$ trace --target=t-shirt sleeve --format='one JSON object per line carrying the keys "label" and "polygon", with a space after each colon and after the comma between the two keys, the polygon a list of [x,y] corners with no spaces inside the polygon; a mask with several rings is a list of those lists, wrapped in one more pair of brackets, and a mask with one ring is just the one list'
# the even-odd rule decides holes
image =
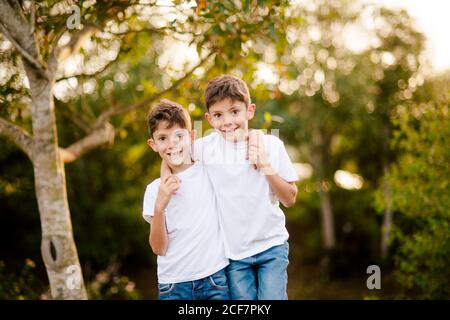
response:
{"label": "t-shirt sleeve", "polygon": [[143,217],[146,221],[150,223],[150,221],[154,214],[154,208],[156,200],[157,190],[153,184],[151,184],[147,186],[144,196],[143,205],[143,212],[142,210]]}
{"label": "t-shirt sleeve", "polygon": [[274,136],[271,136],[270,140],[273,145],[269,148],[272,154],[268,157],[271,159],[271,163],[278,174],[281,177],[288,182],[293,182],[298,180],[298,176],[296,171],[291,161],[284,145],[283,141],[278,138]]}
{"label": "t-shirt sleeve", "polygon": [[281,142],[279,149],[279,159],[280,157],[278,174],[284,179],[288,182],[298,181],[298,176],[296,171],[290,159],[283,142]]}

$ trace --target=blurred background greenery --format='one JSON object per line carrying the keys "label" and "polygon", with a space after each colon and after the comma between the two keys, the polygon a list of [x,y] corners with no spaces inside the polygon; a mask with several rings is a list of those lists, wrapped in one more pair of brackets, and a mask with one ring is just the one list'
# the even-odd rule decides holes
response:
{"label": "blurred background greenery", "polygon": [[[449,126],[450,72],[432,73],[425,50],[425,40],[406,11],[396,11],[357,1],[317,1],[172,1],[43,1],[36,4],[36,28],[41,39],[51,38],[71,14],[70,5],[75,3],[81,8],[82,26],[74,30],[66,30],[60,41],[67,42],[78,32],[89,26],[94,30],[60,65],[54,89],[59,144],[64,147],[83,137],[102,112],[112,106],[138,106],[108,119],[115,129],[115,141],[94,150],[65,166],[68,195],[75,240],[90,299],[156,299],[156,259],[148,244],[149,225],[140,217],[145,186],[159,175],[159,157],[147,147],[146,115],[153,102],[162,97],[173,99],[187,108],[194,120],[201,120],[204,112],[203,93],[207,81],[222,73],[234,74],[248,82],[258,112],[250,127],[278,130],[301,177],[297,205],[285,210],[290,238],[289,299],[450,299],[450,198],[448,194],[450,175]],[[34,186],[33,167],[26,155],[7,140],[0,138],[0,299],[50,299],[48,280],[40,252],[41,232]],[[19,55],[0,33],[0,116],[31,131],[30,97]],[[366,288],[367,266],[380,265],[382,273],[382,290],[370,290]],[[211,128],[203,121],[201,132]]]}

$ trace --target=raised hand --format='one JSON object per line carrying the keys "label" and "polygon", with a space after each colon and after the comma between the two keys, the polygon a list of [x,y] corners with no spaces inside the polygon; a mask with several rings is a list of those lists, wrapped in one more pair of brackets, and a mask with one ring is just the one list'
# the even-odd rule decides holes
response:
{"label": "raised hand", "polygon": [[263,137],[264,133],[260,130],[250,130],[248,137],[248,158],[251,163],[265,175],[271,175],[276,174],[270,163],[267,156],[265,149]]}
{"label": "raised hand", "polygon": [[161,178],[161,181],[155,205],[155,211],[157,210],[164,211],[168,204],[171,198],[176,192],[180,188],[181,181],[176,175],[170,174],[165,179]]}

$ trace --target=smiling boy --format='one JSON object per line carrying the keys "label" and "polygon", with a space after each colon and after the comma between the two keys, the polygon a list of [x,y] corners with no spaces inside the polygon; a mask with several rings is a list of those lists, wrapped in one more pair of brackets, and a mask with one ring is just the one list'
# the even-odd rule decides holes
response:
{"label": "smiling boy", "polygon": [[191,154],[191,146],[196,134],[191,128],[191,122],[188,112],[178,104],[164,99],[149,113],[148,124],[150,137],[147,142],[152,149],[158,153],[173,173],[162,179],[155,180],[147,186],[144,197],[143,216],[151,225],[149,240],[153,252],[158,255],[157,264],[159,294],[160,300],[216,300],[229,299],[228,284],[224,269],[229,264],[225,256],[219,226],[216,199],[210,182],[203,165],[192,161]]}
{"label": "smiling boy", "polygon": [[216,132],[194,142],[194,158],[204,163],[213,186],[218,202],[220,223],[223,233],[226,256],[230,259],[227,274],[232,299],[262,300],[271,299],[287,299],[288,233],[285,226],[285,216],[279,205],[279,201],[288,208],[295,203],[297,192],[296,182],[297,175],[281,140],[273,135],[263,135],[258,131],[249,132],[248,121],[253,118],[256,107],[250,100],[249,88],[242,80],[232,76],[226,75],[216,78],[208,83],[205,93],[205,99],[207,110],[205,117]]}

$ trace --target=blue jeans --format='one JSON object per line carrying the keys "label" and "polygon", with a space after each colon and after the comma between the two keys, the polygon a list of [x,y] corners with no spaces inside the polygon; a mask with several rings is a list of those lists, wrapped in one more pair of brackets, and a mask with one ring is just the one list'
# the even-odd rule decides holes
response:
{"label": "blue jeans", "polygon": [[170,283],[164,284],[162,283],[158,284],[159,290],[159,299],[162,300],[229,300],[230,298],[227,278],[224,269],[223,269],[209,276],[198,280],[176,283]]}
{"label": "blue jeans", "polygon": [[287,271],[289,246],[287,242],[283,244],[275,246],[255,255],[239,260],[231,260],[226,269],[230,289],[231,299],[236,300],[287,300]]}

